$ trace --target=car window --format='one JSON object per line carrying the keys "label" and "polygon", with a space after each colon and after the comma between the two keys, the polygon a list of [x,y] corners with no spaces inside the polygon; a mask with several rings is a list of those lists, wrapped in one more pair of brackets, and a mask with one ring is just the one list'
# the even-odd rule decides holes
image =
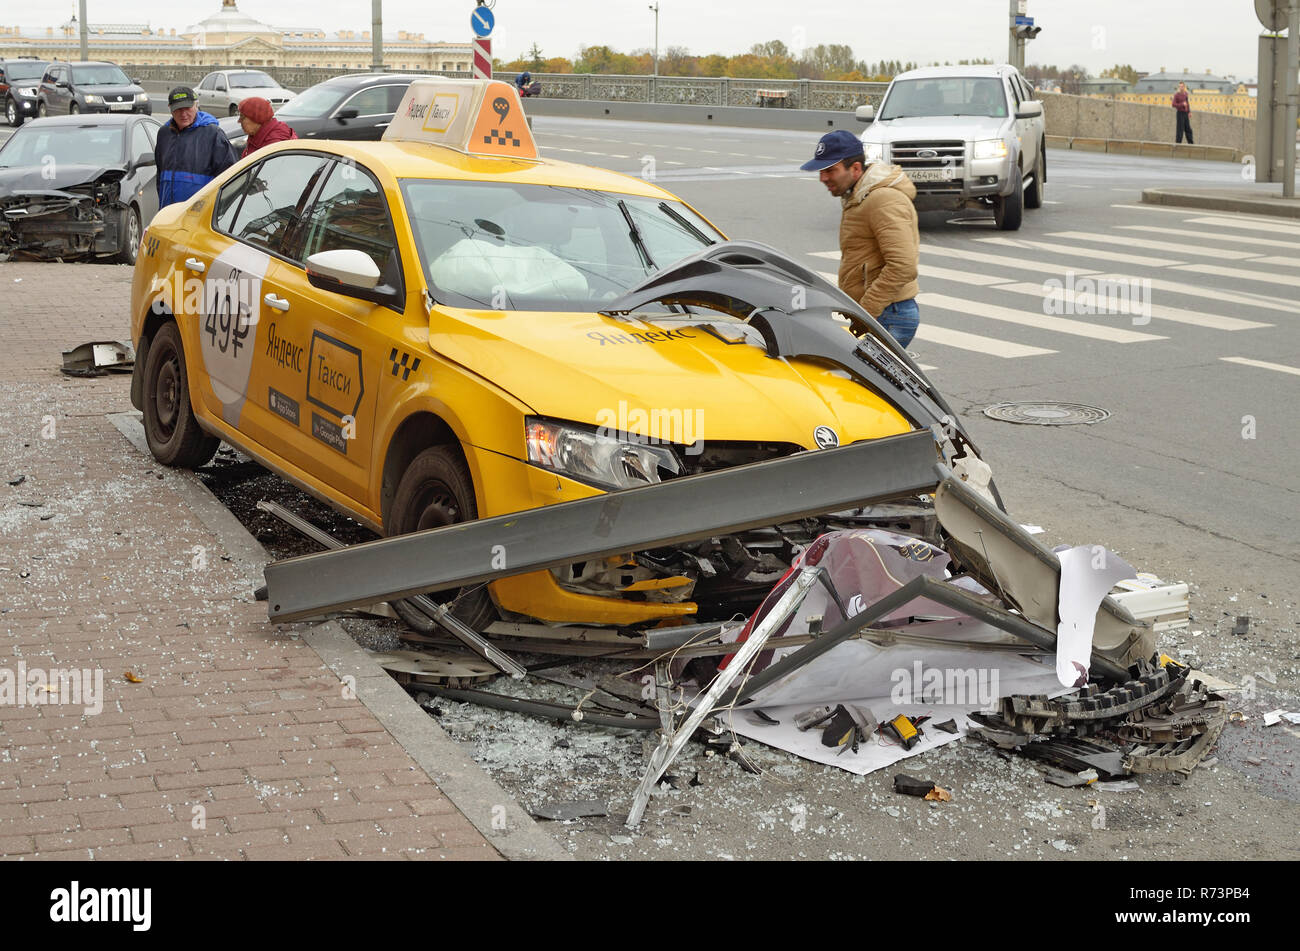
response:
{"label": "car window", "polygon": [[338,87],[321,85],[306,90],[296,96],[278,110],[276,114],[278,118],[293,117],[319,117],[330,112],[340,96]]}
{"label": "car window", "polygon": [[1007,113],[1006,97],[1001,79],[994,77],[941,77],[929,79],[896,80],[891,86],[878,118],[882,121],[908,117],[931,117],[968,115],[1005,117]]}
{"label": "car window", "polygon": [[226,91],[227,87],[226,77],[218,75],[215,80],[215,91]]}
{"label": "car window", "polygon": [[231,233],[233,221],[238,210],[243,193],[257,166],[254,166],[228,182],[219,190],[213,214],[213,226],[215,230],[227,234]]}
{"label": "car window", "polygon": [[131,161],[136,161],[153,155],[154,149],[146,128],[150,123],[144,122],[136,122],[133,127],[131,137]]}
{"label": "car window", "polygon": [[1021,100],[1021,92],[1015,82],[1013,81],[1009,83],[1012,101],[1017,110]]}
{"label": "car window", "polygon": [[99,165],[110,166],[122,164],[124,128],[120,126],[27,125],[14,132],[0,149],[0,167],[16,167],[31,166],[54,167],[65,164]]}
{"label": "car window", "polygon": [[74,85],[130,85],[130,81],[120,68],[114,65],[105,64],[101,65],[76,67],[72,72]]}
{"label": "car window", "polygon": [[239,240],[295,260],[294,248],[301,218],[324,164],[324,157],[317,154],[288,153],[270,157],[254,169],[254,173],[246,188],[243,200],[227,232]]}
{"label": "car window", "polygon": [[380,86],[360,90],[341,104],[340,110],[353,109],[358,110],[358,116],[382,115],[395,110],[387,107],[388,99],[387,88]]}
{"label": "car window", "polygon": [[209,90],[213,88],[214,76],[211,74],[205,77],[199,85],[197,89],[204,90]]}
{"label": "car window", "polygon": [[276,88],[277,84],[270,76],[261,72],[252,71],[229,74],[230,85],[235,88]]}
{"label": "car window", "polygon": [[409,83],[408,84],[392,85],[384,87],[387,93],[387,100],[384,113],[396,113],[397,110],[409,87]]}
{"label": "car window", "polygon": [[391,216],[382,191],[369,172],[357,166],[345,163],[336,163],[303,223],[302,259],[322,251],[342,249],[354,249],[364,251],[382,272],[389,264],[397,248]]}

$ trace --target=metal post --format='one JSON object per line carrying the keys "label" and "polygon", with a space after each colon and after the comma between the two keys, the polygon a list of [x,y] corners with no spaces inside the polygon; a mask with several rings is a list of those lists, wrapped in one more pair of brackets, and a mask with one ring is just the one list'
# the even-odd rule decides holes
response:
{"label": "metal post", "polygon": [[88,31],[87,8],[87,0],[79,0],[80,40],[80,58],[83,62],[89,59],[88,52]]}
{"label": "metal post", "polygon": [[1300,114],[1300,0],[1289,0],[1288,49],[1286,73],[1286,121],[1282,144],[1284,164],[1283,169],[1283,197],[1295,198],[1296,152],[1297,119]]}
{"label": "metal post", "polygon": [[658,45],[659,5],[657,1],[656,3],[649,5],[649,9],[654,13],[655,22],[654,35],[654,55],[653,59],[654,65],[654,70],[653,74],[656,79],[658,76]]}
{"label": "metal post", "polygon": [[1258,73],[1255,160],[1255,181],[1267,183],[1280,180],[1281,170],[1278,164],[1279,134],[1282,130],[1276,108],[1279,98],[1276,85],[1282,74],[1279,52],[1279,37],[1272,35],[1261,35],[1258,42]]}
{"label": "metal post", "polygon": [[376,71],[383,70],[382,12],[382,0],[372,0],[372,68]]}

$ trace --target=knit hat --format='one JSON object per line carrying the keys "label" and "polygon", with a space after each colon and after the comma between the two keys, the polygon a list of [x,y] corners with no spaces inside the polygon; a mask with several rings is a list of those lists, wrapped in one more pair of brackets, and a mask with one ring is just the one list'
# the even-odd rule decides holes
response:
{"label": "knit hat", "polygon": [[241,101],[239,108],[240,115],[260,124],[265,123],[273,117],[273,107],[267,99],[259,97],[248,97]]}

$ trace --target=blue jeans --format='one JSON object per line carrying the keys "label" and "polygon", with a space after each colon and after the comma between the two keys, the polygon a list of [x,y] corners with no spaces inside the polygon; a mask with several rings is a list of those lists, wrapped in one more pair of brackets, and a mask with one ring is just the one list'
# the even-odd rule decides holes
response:
{"label": "blue jeans", "polygon": [[919,308],[914,298],[893,303],[885,307],[877,321],[905,348],[912,340],[919,324]]}

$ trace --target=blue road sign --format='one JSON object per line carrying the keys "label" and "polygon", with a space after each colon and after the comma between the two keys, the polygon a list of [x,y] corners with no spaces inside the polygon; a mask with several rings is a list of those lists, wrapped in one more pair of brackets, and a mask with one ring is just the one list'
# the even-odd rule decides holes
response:
{"label": "blue road sign", "polygon": [[492,10],[486,7],[480,6],[475,9],[471,16],[471,26],[475,35],[484,38],[489,37],[494,27],[495,18]]}
{"label": "blue road sign", "polygon": [[1019,15],[1015,17],[1015,25],[1020,26],[1034,26],[1034,19],[1031,17]]}

